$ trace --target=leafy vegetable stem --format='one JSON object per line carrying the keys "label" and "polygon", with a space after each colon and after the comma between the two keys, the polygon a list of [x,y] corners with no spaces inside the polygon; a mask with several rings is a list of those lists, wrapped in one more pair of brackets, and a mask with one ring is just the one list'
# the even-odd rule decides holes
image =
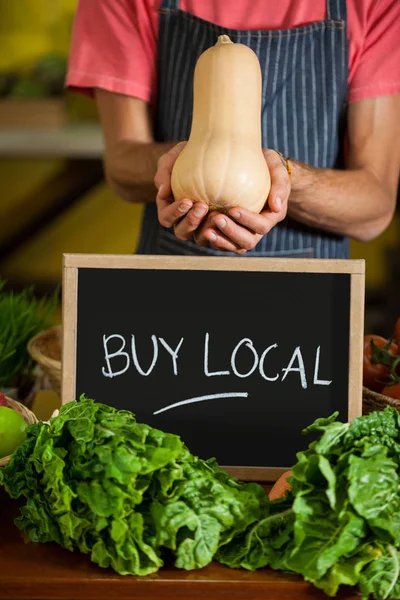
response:
{"label": "leafy vegetable stem", "polygon": [[253,534],[261,545],[262,541],[257,532],[257,530],[261,527],[267,522],[274,524],[274,522],[286,522],[286,517],[290,517],[293,513],[293,509],[290,508],[274,515],[270,515],[266,517],[260,521],[254,526],[250,532],[247,545],[247,551],[250,552],[252,542]]}
{"label": "leafy vegetable stem", "polygon": [[113,431],[100,425],[96,424],[95,427],[97,429],[105,432],[111,436],[113,436],[116,434]]}
{"label": "leafy vegetable stem", "polygon": [[387,548],[388,552],[391,556],[395,565],[393,578],[391,583],[384,597],[384,600],[390,597],[390,595],[394,587],[395,586],[399,576],[400,570],[398,555],[395,548],[391,545],[388,545]]}

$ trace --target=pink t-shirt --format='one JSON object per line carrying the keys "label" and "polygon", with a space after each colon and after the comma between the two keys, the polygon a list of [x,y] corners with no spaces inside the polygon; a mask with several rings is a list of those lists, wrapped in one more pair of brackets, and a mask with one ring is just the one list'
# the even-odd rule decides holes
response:
{"label": "pink t-shirt", "polygon": [[[156,75],[156,62],[160,0],[79,0],[75,21],[67,81],[67,85],[87,94],[96,87],[150,101],[153,97],[157,86]],[[367,98],[400,93],[400,0],[347,0],[347,13],[349,44],[349,102]],[[287,29],[326,19],[326,0],[181,0],[180,8],[196,16],[226,28],[250,30],[259,29]]]}

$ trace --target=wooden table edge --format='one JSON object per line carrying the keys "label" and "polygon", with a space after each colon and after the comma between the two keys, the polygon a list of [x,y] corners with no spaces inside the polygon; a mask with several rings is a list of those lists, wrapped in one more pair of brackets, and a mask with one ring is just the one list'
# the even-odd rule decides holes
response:
{"label": "wooden table edge", "polygon": [[[121,600],[157,600],[167,598],[187,600],[199,597],[211,599],[223,597],[238,600],[256,600],[263,598],[270,600],[300,600],[310,598],[328,598],[322,591],[299,577],[290,582],[286,579],[266,582],[258,580],[220,580],[214,579],[206,580],[158,579],[134,578],[130,577],[118,579],[90,579],[86,580],[57,578],[47,579],[45,577],[22,581],[11,580],[0,577],[0,600],[55,600],[97,600],[102,597],[112,597]],[[354,588],[343,589],[337,596],[338,600],[359,600],[360,596]]]}

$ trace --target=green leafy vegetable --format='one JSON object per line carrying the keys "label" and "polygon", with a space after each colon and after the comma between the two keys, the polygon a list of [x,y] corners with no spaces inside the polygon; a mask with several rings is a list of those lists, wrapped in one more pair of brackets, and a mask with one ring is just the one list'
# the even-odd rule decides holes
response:
{"label": "green leafy vegetable", "polygon": [[50,296],[39,299],[35,297],[33,286],[18,292],[4,290],[6,281],[0,279],[0,388],[22,386],[31,375],[34,364],[27,351],[27,344],[30,339],[44,329],[51,325],[57,306],[59,295],[58,289]]}
{"label": "green leafy vegetable", "polygon": [[76,550],[90,554],[93,561],[104,567],[111,567],[121,574],[147,575],[163,565],[165,552],[173,552],[177,566],[186,569],[200,568],[208,564],[221,546],[259,519],[268,504],[268,499],[262,487],[256,484],[242,484],[221,471],[214,460],[204,461],[191,455],[178,436],[161,432],[146,425],[137,423],[132,413],[115,409],[82,397],[80,401],[66,404],[49,424],[42,423],[30,426],[26,442],[15,452],[9,465],[0,472],[0,482],[12,497],[25,496],[26,502],[16,523],[31,540],[41,542],[55,541],[71,551]]}
{"label": "green leafy vegetable", "polygon": [[168,554],[173,555],[176,567],[187,569],[202,568],[214,559],[233,568],[258,569],[266,567],[297,574],[334,597],[341,586],[358,586],[363,598],[400,599],[400,414],[392,408],[355,419],[351,424],[337,422],[337,414],[318,420],[305,431],[319,431],[319,437],[297,456],[297,464],[292,468],[291,488],[282,499],[269,502],[262,487],[253,483],[244,484],[226,474],[213,459],[205,461],[193,456],[178,437],[138,423],[130,411],[120,411],[82,397],[80,401],[67,404],[49,424],[40,423],[29,427],[26,440],[15,452],[9,465],[0,472],[0,482],[12,497],[24,496],[27,500],[16,523],[35,542],[55,541],[71,551],[78,550],[87,554],[102,567],[111,567],[121,574],[145,575],[159,570]]}
{"label": "green leafy vegetable", "polygon": [[319,419],[305,431],[319,431],[321,435],[305,451],[298,454],[298,461],[292,470],[291,490],[283,499],[271,502],[268,508],[269,515],[249,528],[219,550],[218,559],[228,566],[255,569],[269,565],[273,568],[299,574],[331,596],[335,596],[340,585],[358,585],[364,598],[372,597],[378,600],[400,598],[400,416],[395,409],[387,407],[384,411],[373,413],[353,420],[352,424],[336,422],[337,414],[327,419]]}
{"label": "green leafy vegetable", "polygon": [[378,555],[375,561],[370,561],[366,569],[361,572],[360,583],[360,589],[365,598],[371,595],[378,600],[384,600],[388,598],[395,599],[400,598],[400,554],[393,546],[389,545],[385,547],[377,546],[376,551]]}

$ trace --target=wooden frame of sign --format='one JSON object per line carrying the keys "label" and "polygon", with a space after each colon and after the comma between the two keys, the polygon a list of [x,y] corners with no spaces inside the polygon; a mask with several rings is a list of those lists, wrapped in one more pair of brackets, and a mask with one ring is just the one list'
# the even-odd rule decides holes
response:
{"label": "wooden frame of sign", "polygon": [[[270,272],[283,273],[315,273],[348,274],[350,278],[350,310],[348,380],[348,419],[362,415],[362,369],[364,314],[365,260],[308,259],[296,258],[262,258],[171,256],[123,255],[105,255],[65,254],[63,258],[63,349],[62,372],[62,404],[75,397],[76,383],[78,292],[78,270],[83,269],[125,269],[212,271]],[[242,467],[225,467],[230,474],[245,480],[275,481],[287,468],[270,466],[262,467],[249,466]]]}

